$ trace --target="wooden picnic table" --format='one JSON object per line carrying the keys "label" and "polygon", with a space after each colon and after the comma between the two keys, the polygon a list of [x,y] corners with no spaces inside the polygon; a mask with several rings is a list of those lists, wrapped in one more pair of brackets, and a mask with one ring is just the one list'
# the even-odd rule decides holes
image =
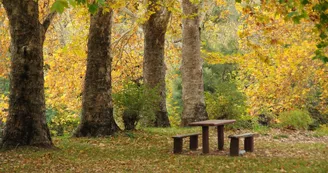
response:
{"label": "wooden picnic table", "polygon": [[191,126],[202,126],[202,140],[203,152],[204,154],[209,153],[209,126],[215,126],[217,127],[218,143],[218,150],[223,150],[224,142],[224,125],[233,123],[237,120],[206,120],[204,121],[195,122],[188,124]]}

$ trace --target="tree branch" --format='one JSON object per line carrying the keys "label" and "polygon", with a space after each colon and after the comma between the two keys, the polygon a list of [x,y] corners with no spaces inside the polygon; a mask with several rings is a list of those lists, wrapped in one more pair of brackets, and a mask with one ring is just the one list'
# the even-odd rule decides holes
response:
{"label": "tree branch", "polygon": [[122,11],[129,15],[131,17],[132,17],[133,20],[136,20],[137,18],[137,16],[135,14],[125,7],[124,7],[120,10]]}
{"label": "tree branch", "polygon": [[45,19],[44,20],[42,24],[44,31],[45,32],[46,32],[55,16],[56,16],[57,12],[54,11],[54,12],[49,13]]}

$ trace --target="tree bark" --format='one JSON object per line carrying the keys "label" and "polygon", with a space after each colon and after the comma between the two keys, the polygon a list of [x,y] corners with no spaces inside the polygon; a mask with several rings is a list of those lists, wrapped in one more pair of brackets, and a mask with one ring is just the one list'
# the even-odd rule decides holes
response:
{"label": "tree bark", "polygon": [[91,16],[88,43],[88,48],[87,67],[84,86],[82,105],[82,115],[80,124],[74,135],[76,137],[83,137],[87,136],[94,137],[111,135],[120,130],[115,121],[113,115],[113,109],[111,95],[111,66],[112,60],[110,47],[111,41],[112,11],[103,13],[103,9],[100,8],[98,12]]}
{"label": "tree bark", "polygon": [[159,110],[155,114],[155,120],[154,125],[157,127],[169,127],[170,123],[168,117],[166,106],[166,101],[165,78],[166,68],[164,60],[165,36],[169,19],[171,14],[166,7],[161,6],[156,2],[159,0],[150,0],[150,3],[148,7],[148,12],[154,12],[150,17],[148,21],[144,25],[144,34],[145,32],[144,41],[144,53],[143,74],[145,85],[151,88],[157,88],[160,96],[160,100],[156,103],[159,105]]}
{"label": "tree bark", "polygon": [[43,42],[45,38],[45,34],[52,18],[48,22],[44,22],[44,25],[39,22],[38,2],[34,0],[3,0],[3,4],[7,13],[10,23],[11,45],[11,59],[10,90],[9,113],[2,142],[2,147],[11,147],[24,146],[28,145],[42,147],[52,147],[53,145],[48,127],[46,123],[45,110],[44,80],[43,65]]}
{"label": "tree bark", "polygon": [[182,53],[182,63],[181,67],[182,79],[182,92],[183,108],[181,125],[184,126],[188,125],[191,122],[203,120],[208,119],[208,116],[206,110],[204,98],[204,89],[202,69],[203,61],[201,57],[200,50],[200,37],[199,20],[198,11],[199,5],[191,3],[190,0],[182,0],[182,6],[184,17],[182,22],[183,26]]}

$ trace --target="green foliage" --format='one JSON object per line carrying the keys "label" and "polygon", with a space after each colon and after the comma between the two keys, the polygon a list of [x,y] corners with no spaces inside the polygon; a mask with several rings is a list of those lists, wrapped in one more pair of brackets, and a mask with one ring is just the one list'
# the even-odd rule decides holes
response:
{"label": "green foliage", "polygon": [[127,115],[135,115],[139,117],[136,117],[137,122],[139,119],[144,123],[142,124],[147,124],[151,122],[155,119],[155,113],[159,110],[159,106],[157,102],[160,98],[157,91],[158,91],[157,87],[156,87],[152,89],[142,84],[138,84],[134,82],[129,81],[124,83],[123,88],[122,90],[116,93],[113,93],[112,98],[113,96],[114,106],[115,108],[127,113]]}
{"label": "green foliage", "polygon": [[67,111],[63,112],[58,112],[56,109],[52,108],[48,108],[46,111],[46,119],[49,126],[50,131],[52,135],[57,136],[63,136],[63,135],[72,133],[77,127],[79,122],[79,119],[76,113]]}
{"label": "green foliage", "polygon": [[247,130],[245,129],[251,130],[254,132],[261,134],[268,134],[269,130],[270,132],[270,127],[261,125],[258,121],[258,117],[247,115],[242,115],[236,118],[236,122],[232,124],[228,125],[227,126],[228,129],[241,130]]}
{"label": "green foliage", "polygon": [[57,11],[59,13],[63,13],[65,8],[68,8],[68,2],[65,0],[56,0],[52,6],[51,9],[51,11]]}
{"label": "green foliage", "polygon": [[[233,89],[229,88],[229,85],[220,85],[223,87],[216,90],[214,93],[209,92],[205,92],[206,105],[206,109],[209,115],[210,119],[232,119],[236,118],[244,113],[245,113],[245,107],[244,103],[245,99],[243,95],[239,92],[234,91]],[[226,86],[228,88],[222,88]]]}
{"label": "green foliage", "polygon": [[69,8],[69,5],[73,7],[86,7],[91,14],[95,14],[98,10],[99,8],[103,8],[105,9],[104,11],[108,12],[111,7],[111,9],[123,7],[125,3],[124,1],[115,1],[97,0],[90,1],[86,0],[56,0],[51,7],[51,11],[53,12],[55,11],[59,13],[63,13],[66,8]]}
{"label": "green foliage", "polygon": [[228,85],[232,87],[229,87],[234,89],[232,90],[237,90],[236,85],[234,85],[234,79],[236,78],[236,74],[235,69],[236,71],[236,65],[234,64],[204,64],[203,70],[204,80],[204,90],[207,91],[211,92],[215,92],[215,89],[221,85]]}
{"label": "green foliage", "polygon": [[320,125],[320,127],[315,131],[314,135],[317,137],[319,137],[328,136],[328,125],[326,124],[322,125]]}
{"label": "green foliage", "polygon": [[70,5],[74,7],[76,7],[78,5],[86,5],[88,8],[89,12],[93,14],[97,11],[99,7],[103,6],[105,2],[104,0],[96,0],[90,3],[88,2],[90,1],[82,0],[56,0],[53,4],[51,8],[51,11],[55,11],[59,13],[63,13],[66,7],[67,9],[69,6]]}
{"label": "green foliage", "polygon": [[9,82],[10,84],[9,79],[4,78],[0,77],[0,95],[3,94],[7,96],[9,95]]}
{"label": "green foliage", "polygon": [[173,81],[173,89],[172,98],[173,96],[172,101],[173,101],[172,105],[175,107],[177,113],[180,115],[182,112],[183,103],[182,102],[182,82],[181,73],[182,72],[178,71],[175,73],[179,76]]}
{"label": "green foliage", "polygon": [[[207,111],[209,115],[210,119],[215,119],[232,118],[236,119],[245,113],[246,108],[244,95],[239,91],[235,83],[236,71],[235,73],[236,65],[234,64],[204,64],[203,70],[204,80],[204,84],[206,107]],[[182,84],[181,76],[179,70],[175,73],[178,75],[173,82],[173,87],[172,100],[169,100],[171,106],[168,110],[171,117],[170,120],[178,121],[182,112]]]}
{"label": "green foliage", "polygon": [[[172,105],[167,107],[168,109],[169,120],[172,127],[179,127],[180,125],[181,120],[181,116],[180,116],[182,112],[182,106],[176,106]],[[175,102],[174,104],[176,104]]]}
{"label": "green foliage", "polygon": [[244,114],[246,110],[245,100],[246,100],[245,96],[239,91],[234,81],[235,75],[234,68],[236,67],[232,64],[217,64],[215,65],[206,65],[204,68],[204,81],[205,91],[206,109],[208,113],[210,119],[236,119],[240,116]]}
{"label": "green foliage", "polygon": [[281,134],[273,136],[273,139],[280,139],[285,138],[289,138],[289,136],[285,134]]}
{"label": "green foliage", "polygon": [[266,108],[262,108],[259,115],[257,115],[257,121],[260,125],[265,126],[272,126],[275,121],[277,118],[277,116],[268,109]]}
{"label": "green foliage", "polygon": [[293,129],[307,129],[309,126],[313,121],[308,111],[300,110],[294,110],[292,111],[284,112],[279,115],[280,126],[284,128]]}
{"label": "green foliage", "polygon": [[247,115],[243,115],[239,116],[236,120],[236,122],[228,126],[229,127],[232,129],[252,129],[254,124],[256,123],[256,119],[255,121],[254,117]]}
{"label": "green foliage", "polygon": [[[309,104],[307,108],[313,121],[310,125],[309,128],[309,130],[314,130],[320,127],[320,125],[325,124],[327,124],[328,122],[328,114],[321,113],[318,109],[315,108],[315,105],[311,105],[314,103],[310,104]],[[316,99],[315,101],[319,100],[319,98],[315,98],[317,96],[312,96]]]}
{"label": "green foliage", "polygon": [[270,127],[266,126],[264,126],[258,123],[259,122],[254,122],[253,125],[252,130],[260,134],[262,134],[267,135],[270,130]]}
{"label": "green foliage", "polygon": [[172,73],[177,76],[172,80],[174,81],[170,82],[171,86],[167,86],[172,88],[171,98],[168,93],[168,95],[169,99],[167,99],[167,107],[170,123],[173,126],[180,126],[181,119],[181,115],[183,110],[182,95],[182,83],[181,72],[177,70],[173,71]]}
{"label": "green foliage", "polygon": [[96,11],[98,10],[98,5],[96,4],[91,4],[89,5],[88,6],[89,12],[93,14],[97,12]]}
{"label": "green foliage", "polygon": [[6,116],[8,112],[8,106],[9,88],[9,83],[10,83],[8,79],[0,77],[0,129],[4,128],[5,123],[6,119]]}
{"label": "green foliage", "polygon": [[[236,65],[234,64],[217,64],[213,65],[209,64],[204,64],[203,70],[206,107],[210,119],[220,119],[229,118],[236,119],[245,113],[246,108],[244,95],[239,91],[235,83],[236,71],[235,73]],[[178,76],[173,82],[173,87],[172,100],[170,100],[171,107],[167,110],[170,110],[170,116],[175,116],[169,119],[178,121],[180,116],[182,112],[182,84],[181,76],[179,71],[177,71]]]}

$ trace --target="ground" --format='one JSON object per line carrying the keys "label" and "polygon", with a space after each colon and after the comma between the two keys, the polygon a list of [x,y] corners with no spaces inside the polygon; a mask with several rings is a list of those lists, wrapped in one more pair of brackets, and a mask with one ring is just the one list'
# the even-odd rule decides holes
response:
{"label": "ground", "polygon": [[[292,131],[270,130],[261,133],[259,137],[255,138],[255,152],[246,154],[240,157],[228,157],[229,143],[227,136],[225,143],[225,150],[222,152],[215,151],[216,147],[216,136],[214,127],[210,129],[210,154],[204,156],[201,151],[201,139],[198,151],[188,151],[188,138],[184,142],[184,153],[176,155],[172,153],[173,145],[172,135],[194,132],[200,132],[201,128],[194,128],[154,128],[144,129],[132,132],[122,132],[114,136],[106,138],[74,138],[66,137],[54,138],[54,142],[58,149],[50,150],[31,148],[20,148],[10,151],[0,152],[0,172],[313,172],[317,173],[322,172],[328,172],[328,137],[318,137],[313,132],[301,131]],[[245,131],[227,131],[225,135],[242,133]]]}

